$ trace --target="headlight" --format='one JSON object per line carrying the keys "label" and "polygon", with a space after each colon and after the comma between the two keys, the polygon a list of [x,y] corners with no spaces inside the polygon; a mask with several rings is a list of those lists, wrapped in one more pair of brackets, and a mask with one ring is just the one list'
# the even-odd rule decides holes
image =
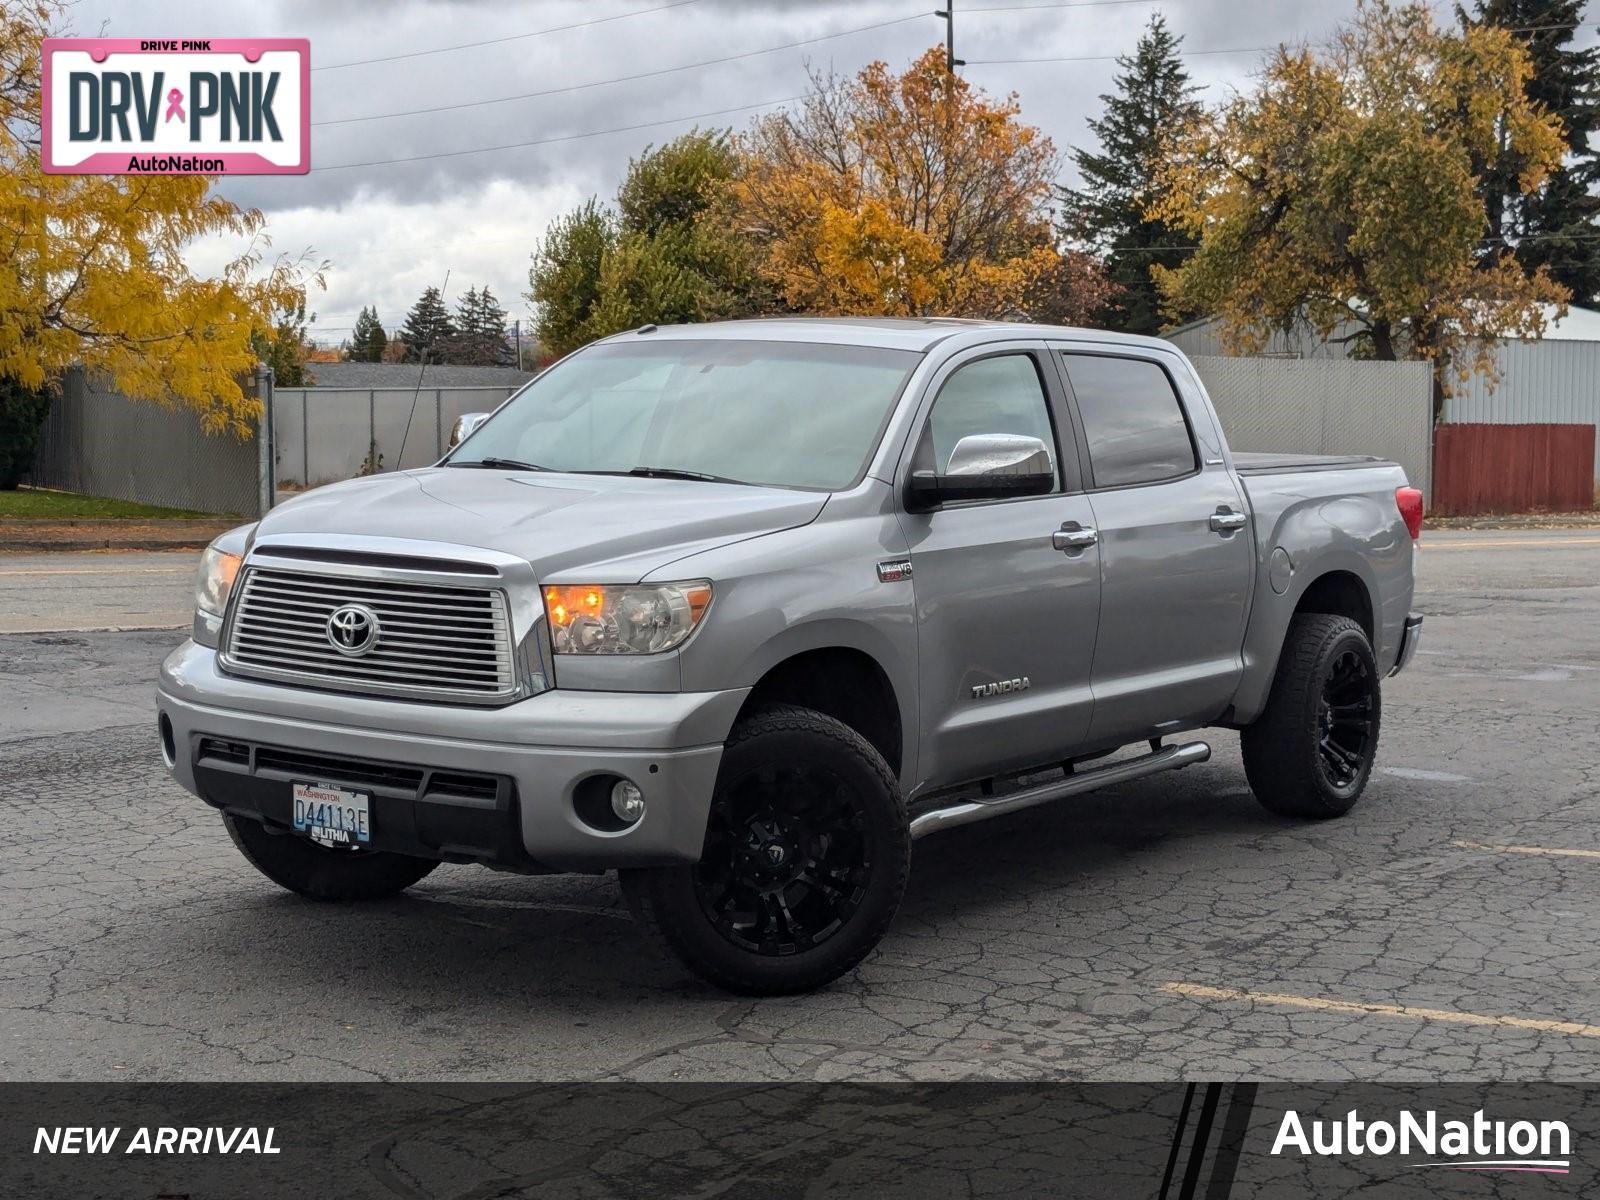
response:
{"label": "headlight", "polygon": [[215,542],[202,554],[196,582],[196,608],[201,612],[220,618],[224,612],[229,593],[236,577],[242,560],[241,555],[220,550]]}
{"label": "headlight", "polygon": [[627,586],[605,585],[548,586],[544,590],[544,605],[551,627],[553,647],[557,654],[653,654],[673,649],[690,635],[711,601],[712,587],[706,580],[677,583]]}

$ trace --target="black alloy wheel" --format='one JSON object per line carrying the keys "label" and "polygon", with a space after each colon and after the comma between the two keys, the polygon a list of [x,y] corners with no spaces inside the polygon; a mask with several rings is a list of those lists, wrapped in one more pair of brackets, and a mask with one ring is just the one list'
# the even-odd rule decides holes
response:
{"label": "black alloy wheel", "polygon": [[623,870],[618,875],[631,912],[692,971],[719,987],[745,995],[789,994],[819,988],[857,966],[883,938],[904,893],[911,859],[909,825],[900,784],[882,754],[853,729],[831,716],[795,705],[769,705],[742,717],[727,740],[709,810],[701,858],[692,864]]}
{"label": "black alloy wheel", "polygon": [[1322,819],[1344,815],[1364,793],[1376,756],[1381,726],[1380,680],[1375,656],[1363,626],[1346,616],[1303,612],[1291,619],[1267,704],[1258,718],[1241,732],[1241,748],[1248,781],[1258,801],[1271,812],[1290,817]]}
{"label": "black alloy wheel", "polygon": [[1352,647],[1337,654],[1329,668],[1322,689],[1319,713],[1319,760],[1330,785],[1339,790],[1349,789],[1364,773],[1376,732],[1375,682],[1366,660]]}
{"label": "black alloy wheel", "polygon": [[734,946],[765,956],[787,955],[814,948],[836,934],[858,909],[866,894],[873,865],[864,800],[834,772],[811,763],[765,764],[720,790],[710,818],[704,856],[695,870],[695,893],[711,925]]}

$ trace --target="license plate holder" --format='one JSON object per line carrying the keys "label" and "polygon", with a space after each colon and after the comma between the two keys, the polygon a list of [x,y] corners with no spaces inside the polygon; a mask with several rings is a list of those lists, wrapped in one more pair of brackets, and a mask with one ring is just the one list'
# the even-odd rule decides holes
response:
{"label": "license plate holder", "polygon": [[370,794],[311,782],[293,782],[291,786],[292,826],[295,832],[328,849],[357,850],[370,846],[372,828]]}

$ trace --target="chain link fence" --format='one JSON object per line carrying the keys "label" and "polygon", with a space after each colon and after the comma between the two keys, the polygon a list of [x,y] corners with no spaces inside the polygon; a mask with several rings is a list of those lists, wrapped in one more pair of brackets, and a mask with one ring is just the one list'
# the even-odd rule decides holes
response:
{"label": "chain link fence", "polygon": [[1432,390],[1430,365],[1422,362],[1386,362],[1322,359],[1310,360],[1197,356],[1190,358],[1214,403],[1230,446],[1239,451],[1373,455],[1395,461],[1405,469],[1409,481],[1432,499]]}
{"label": "chain link fence", "polygon": [[[273,388],[265,367],[247,382],[250,393],[267,398],[268,439],[205,435],[196,413],[132,400],[74,370],[69,372],[45,425],[31,481],[39,486],[204,512],[258,515],[271,506],[276,487],[312,487],[365,474],[425,466],[443,456],[456,417],[497,408],[520,384],[427,388]],[[1239,450],[1376,455],[1400,462],[1413,484],[1432,494],[1431,378],[1426,364],[1327,360],[1250,359],[1201,356],[1192,360],[1218,411],[1231,445]]]}
{"label": "chain link fence", "polygon": [[[270,506],[271,480],[263,479],[265,460],[259,433],[242,440],[229,434],[207,435],[196,411],[133,400],[75,367],[64,374],[61,393],[52,405],[41,432],[40,446],[29,479],[36,486],[128,501],[210,513],[257,516]],[[244,382],[248,394],[257,397],[271,392],[270,372],[264,369]]]}
{"label": "chain link fence", "polygon": [[464,413],[493,411],[521,384],[492,386],[464,386],[409,389],[315,387],[277,389],[274,395],[273,420],[276,447],[275,464],[279,487],[313,487],[366,474],[426,466],[443,456],[455,419]]}

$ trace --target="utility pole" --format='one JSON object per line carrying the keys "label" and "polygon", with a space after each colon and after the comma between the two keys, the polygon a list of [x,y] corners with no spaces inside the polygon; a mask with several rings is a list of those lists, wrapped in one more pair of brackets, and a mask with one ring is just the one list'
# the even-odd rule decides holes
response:
{"label": "utility pole", "polygon": [[965,65],[964,60],[955,57],[954,50],[954,6],[955,0],[946,0],[946,9],[937,10],[934,15],[944,19],[947,25],[946,54],[947,72],[953,75],[956,67]]}
{"label": "utility pole", "polygon": [[514,321],[515,350],[516,358],[516,368],[520,371],[522,368],[522,356],[520,322],[520,317]]}

